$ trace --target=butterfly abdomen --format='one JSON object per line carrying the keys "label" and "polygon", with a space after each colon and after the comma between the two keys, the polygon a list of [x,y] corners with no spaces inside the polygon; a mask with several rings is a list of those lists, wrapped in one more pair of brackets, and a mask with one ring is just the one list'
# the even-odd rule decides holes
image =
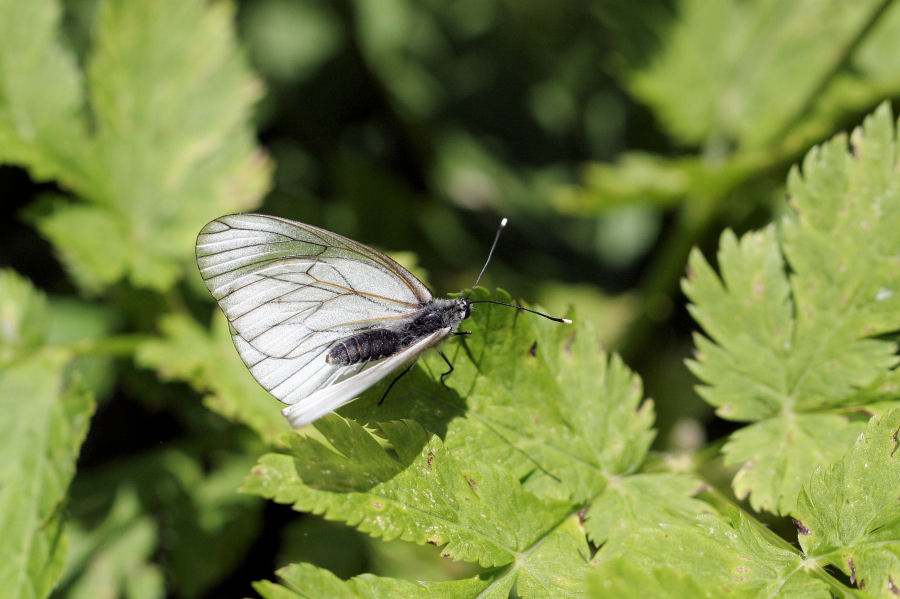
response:
{"label": "butterfly abdomen", "polygon": [[326,357],[326,361],[331,364],[343,366],[384,358],[396,353],[400,350],[401,336],[396,332],[389,329],[374,329],[342,340],[330,349]]}

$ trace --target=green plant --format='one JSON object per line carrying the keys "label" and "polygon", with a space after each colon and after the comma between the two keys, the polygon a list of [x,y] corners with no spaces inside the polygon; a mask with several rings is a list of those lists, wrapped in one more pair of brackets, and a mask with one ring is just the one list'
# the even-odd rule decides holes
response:
{"label": "green plant", "polygon": [[[377,405],[388,382],[302,431],[293,431],[244,367],[195,270],[191,249],[199,227],[219,214],[256,208],[272,183],[272,163],[256,144],[249,114],[262,89],[234,40],[232,4],[197,0],[107,0],[61,5],[54,0],[0,0],[0,161],[25,168],[35,182],[50,182],[18,214],[51,243],[72,285],[47,279],[38,267],[26,273],[54,290],[47,295],[14,269],[0,271],[0,593],[13,597],[201,597],[231,578],[260,546],[260,533],[277,502],[311,515],[288,524],[279,582],[253,583],[262,597],[561,597],[566,596],[895,597],[900,584],[900,382],[897,353],[900,306],[900,135],[889,105],[885,102],[854,131],[811,149],[787,177],[788,204],[779,222],[745,234],[722,233],[715,268],[695,248],[682,286],[698,326],[689,367],[702,383],[698,393],[734,431],[687,451],[654,451],[656,409],[673,398],[646,399],[641,381],[575,306],[573,327],[559,325],[497,306],[479,305],[465,327],[473,333],[444,345],[456,369],[442,386],[443,360],[428,355]],[[555,209],[584,217],[638,204],[680,209],[680,224],[662,251],[699,244],[715,216],[744,210],[722,199],[772,195],[772,172],[834,129],[838,120],[897,90],[890,57],[900,12],[880,2],[829,5],[809,29],[810,4],[684,1],[657,60],[643,64],[627,51],[637,34],[617,46],[635,63],[621,72],[626,89],[648,104],[676,142],[704,146],[698,156],[629,155],[617,165],[592,165],[583,185],[555,194]],[[413,20],[380,20],[374,4],[360,1],[359,46],[385,84],[397,119],[435,115],[441,96],[396,44]],[[434,186],[451,188],[461,173],[490,173],[520,209],[541,211],[532,188],[463,134],[444,131],[435,147]],[[412,191],[344,156],[336,161],[341,193],[392,196],[367,207],[347,202],[381,223],[411,206]],[[323,3],[289,11],[321,45],[278,66],[278,77],[310,72],[340,46],[342,29]],[[554,82],[542,81],[532,101],[544,128],[561,132],[568,121]],[[455,225],[443,206],[421,217],[436,247],[469,250],[440,236]],[[682,267],[682,253],[660,254],[645,292],[663,289]],[[76,475],[76,461],[88,433],[117,448],[118,436],[137,436],[126,455],[97,457],[89,437]],[[473,32],[487,18],[455,21],[424,2],[407,12]],[[75,15],[91,23],[89,44],[60,22]],[[776,45],[757,24],[775,16],[784,24]],[[739,24],[712,37],[696,34],[721,19]],[[734,38],[738,49],[767,47],[761,55],[718,52]],[[474,297],[510,300],[506,292],[477,289]],[[107,416],[127,403],[137,422]],[[439,43],[417,49],[439,63]],[[634,23],[622,5],[621,27]],[[728,80],[732,68],[751,80]]]}

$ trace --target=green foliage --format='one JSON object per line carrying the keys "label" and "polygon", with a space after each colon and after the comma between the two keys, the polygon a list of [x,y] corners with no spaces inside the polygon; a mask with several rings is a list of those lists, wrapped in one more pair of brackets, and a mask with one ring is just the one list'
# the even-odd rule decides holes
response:
{"label": "green foliage", "polygon": [[271,396],[259,386],[244,366],[233,346],[225,319],[221,314],[216,314],[215,325],[211,331],[192,318],[178,314],[168,314],[159,323],[160,337],[146,341],[137,348],[135,359],[140,366],[156,369],[163,380],[180,380],[188,382],[197,392],[207,394],[204,398],[206,405],[228,419],[243,423],[255,430],[265,442],[276,445],[284,434],[291,430],[286,420],[278,411],[272,409]]}
{"label": "green foliage", "polygon": [[885,4],[878,0],[854,3],[816,1],[785,3],[770,1],[748,3],[729,1],[711,4],[697,0],[688,0],[680,4],[675,24],[666,33],[665,52],[659,54],[650,64],[631,75],[628,82],[634,93],[653,106],[673,136],[687,143],[698,144],[717,137],[733,141],[740,146],[764,147],[791,125],[805,108],[812,92],[821,88],[833,70],[845,60],[859,41],[858,37],[878,14]]}
{"label": "green foliage", "polygon": [[[896,160],[896,131],[888,106],[883,106],[852,135],[853,154],[847,152],[847,139],[841,136],[810,153],[803,163],[803,175],[796,168],[790,175],[788,188],[795,213],[783,221],[779,239],[774,229],[748,235],[739,241],[730,233],[724,234],[718,258],[722,279],[717,278],[698,251],[692,255],[684,291],[693,302],[691,312],[710,338],[696,337],[698,356],[691,369],[707,385],[700,392],[726,418],[756,423],[736,433],[724,449],[727,460],[743,466],[734,483],[739,496],[749,496],[753,507],[783,513],[792,513],[800,487],[810,471],[839,457],[865,424],[851,418],[852,411],[864,408],[856,396],[857,390],[878,384],[897,364],[895,341],[875,337],[895,330],[900,298],[897,294],[900,212],[885,207],[898,200],[893,179]],[[785,258],[792,274],[787,276]]]}
{"label": "green foliage", "polygon": [[[631,587],[644,588],[640,581],[647,580],[652,585],[675,578],[681,578],[678,585],[668,592],[700,587],[709,596],[761,597],[828,597],[828,585],[812,563],[807,564],[797,552],[781,543],[775,543],[743,516],[736,513],[731,520],[718,515],[702,514],[691,520],[666,521],[641,528],[613,551],[603,549],[601,556],[616,556],[610,560],[601,559],[596,575],[601,580],[613,579],[609,591],[620,587],[626,580]],[[616,574],[618,570],[627,559],[630,571],[643,567],[633,579]],[[660,560],[664,555],[666,568],[659,568]],[[624,596],[639,596],[632,591]]]}
{"label": "green foliage", "polygon": [[[0,220],[4,261],[0,284],[0,595],[29,598],[262,596],[266,599],[308,597],[895,597],[900,580],[900,372],[897,346],[900,308],[900,204],[898,126],[886,101],[849,136],[834,133],[900,90],[900,8],[889,2],[735,0],[628,3],[506,3],[499,0],[330,2],[165,0],[0,0],[0,163],[0,180],[24,178],[25,192],[3,185],[4,201],[19,213]],[[485,279],[564,307],[577,324],[565,326],[501,306],[477,303],[460,336],[442,347],[455,368],[429,353],[381,401],[391,379],[312,425],[294,432],[242,363],[196,272],[192,244],[202,224],[224,213],[256,209],[271,186],[265,211],[314,223],[402,255],[440,291],[472,285],[490,236],[490,208],[514,216]],[[700,331],[681,339],[677,282],[687,263],[682,289]],[[687,369],[702,382],[692,405],[685,404]],[[514,302],[509,294],[475,289],[471,298]],[[582,184],[572,184],[572,164],[585,161]]]}
{"label": "green foliage", "polygon": [[900,411],[895,410],[882,417],[873,418],[850,452],[842,459],[817,471],[804,486],[795,511],[801,547],[810,558],[833,564],[851,577],[851,581],[875,596],[889,597],[897,591],[896,581],[900,579],[900,507],[897,500],[897,482],[900,478],[900,457],[897,453],[900,428]]}
{"label": "green foliage", "polygon": [[[255,148],[246,117],[251,104],[259,95],[260,87],[247,70],[230,37],[232,10],[225,2],[206,8],[201,0],[156,2],[109,1],[99,4],[94,44],[83,75],[75,70],[74,58],[53,37],[59,18],[59,6],[51,0],[5,2],[0,18],[9,32],[0,53],[17,63],[6,65],[6,104],[0,108],[0,140],[10,138],[3,151],[4,160],[26,166],[39,179],[55,179],[86,202],[74,204],[57,197],[31,216],[39,229],[56,247],[75,280],[93,292],[126,277],[134,284],[165,291],[180,275],[185,253],[200,226],[220,213],[254,207],[267,186],[265,160]],[[100,246],[82,232],[91,231],[105,241]],[[30,59],[23,65],[20,55]]]}
{"label": "green foliage", "polygon": [[0,450],[0,527],[4,532],[0,545],[0,584],[10,596],[29,598],[45,597],[54,586],[64,566],[66,546],[62,517],[62,508],[67,489],[75,471],[75,462],[93,410],[92,394],[67,375],[66,369],[73,357],[70,351],[41,345],[45,334],[47,313],[45,297],[33,289],[28,282],[8,270],[0,273],[0,320],[3,324],[2,333],[3,366],[0,370],[0,436],[3,440]]}
{"label": "green foliage", "polygon": [[373,596],[389,598],[425,598],[437,596],[461,596],[508,597],[509,587],[501,585],[495,587],[490,577],[479,576],[474,579],[441,583],[413,583],[395,579],[378,577],[366,574],[344,582],[327,571],[307,564],[296,564],[280,569],[278,573],[288,587],[280,586],[267,581],[258,582],[254,586],[264,599],[326,598],[347,599],[363,596]]}
{"label": "green foliage", "polygon": [[[259,532],[261,502],[234,492],[253,463],[249,457],[218,452],[206,473],[193,455],[183,450],[164,449],[123,460],[83,476],[73,484],[71,512],[78,517],[69,528],[72,541],[67,568],[61,584],[68,594],[78,597],[94,597],[109,592],[128,597],[166,597],[166,578],[186,597],[201,596],[210,585],[221,579],[240,563],[241,556]],[[164,546],[170,556],[170,566],[164,571],[153,559],[153,553]],[[113,496],[108,496],[108,489],[116,489]]]}

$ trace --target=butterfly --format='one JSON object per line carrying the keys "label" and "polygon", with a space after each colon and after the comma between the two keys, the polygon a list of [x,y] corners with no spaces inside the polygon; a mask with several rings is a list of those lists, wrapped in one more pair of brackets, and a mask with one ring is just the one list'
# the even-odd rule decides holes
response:
{"label": "butterfly", "polygon": [[[282,411],[295,428],[308,424],[350,401],[405,364],[407,372],[419,355],[453,335],[476,303],[496,303],[532,312],[559,322],[572,322],[518,306],[490,300],[471,301],[468,296],[437,300],[423,283],[387,255],[344,236],[307,224],[261,214],[233,214],[217,218],[203,227],[196,241],[196,258],[203,280],[227,318],[235,348],[255,379],[272,395],[289,406]],[[484,273],[507,219],[503,219],[478,281]]]}

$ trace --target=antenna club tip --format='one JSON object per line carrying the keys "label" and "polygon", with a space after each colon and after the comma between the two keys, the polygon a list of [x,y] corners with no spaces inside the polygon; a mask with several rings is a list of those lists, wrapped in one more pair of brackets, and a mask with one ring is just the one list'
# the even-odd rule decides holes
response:
{"label": "antenna club tip", "polygon": [[508,219],[505,217],[501,219],[500,226],[501,228],[506,226],[508,222]]}
{"label": "antenna club tip", "polygon": [[572,324],[573,322],[571,319],[563,318],[562,317],[561,321],[566,324]]}

